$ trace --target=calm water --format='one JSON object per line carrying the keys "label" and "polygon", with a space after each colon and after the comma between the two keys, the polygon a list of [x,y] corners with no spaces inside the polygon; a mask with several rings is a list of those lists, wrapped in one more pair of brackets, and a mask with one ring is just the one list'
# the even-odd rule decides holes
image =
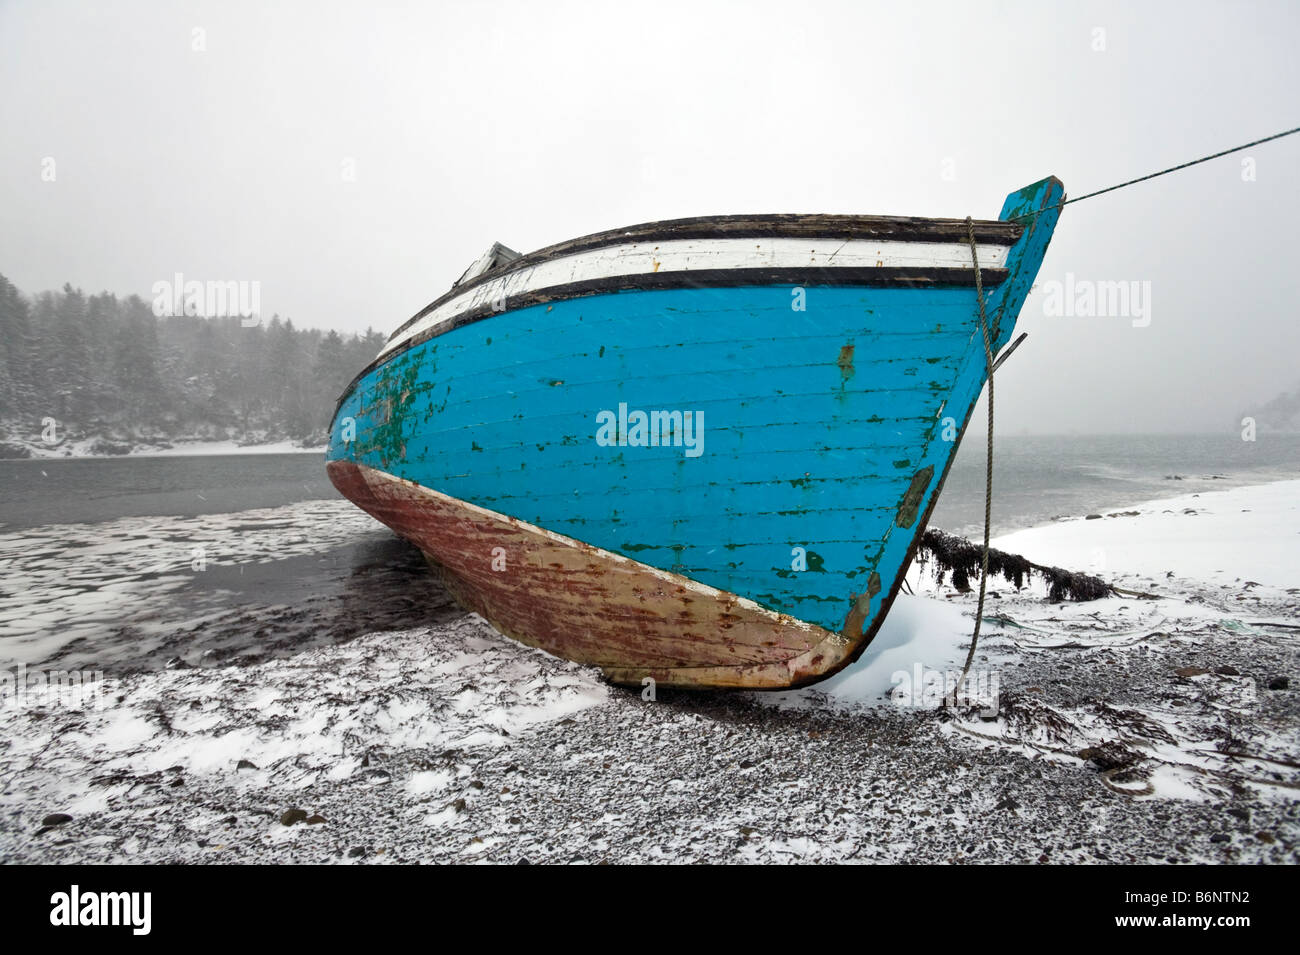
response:
{"label": "calm water", "polygon": [[234,455],[0,460],[0,524],[10,530],[54,523],[82,523],[137,516],[188,516],[223,513],[339,496],[326,477],[322,455],[314,453]]}
{"label": "calm water", "polygon": [[[1234,435],[1076,436],[1004,436],[996,440],[994,522],[1000,532],[1145,500],[1243,484],[1300,478],[1300,435],[1261,435],[1256,442],[1243,442]],[[318,454],[303,454],[0,461],[0,524],[9,531],[53,523],[84,523],[136,516],[189,516],[224,513],[337,497]],[[931,523],[959,533],[982,525],[984,485],[984,439],[973,431],[960,449]]]}
{"label": "calm water", "polygon": [[[1248,484],[1300,478],[1300,434],[1260,435],[1255,442],[1244,442],[1236,434],[1210,435],[1067,436],[1009,436],[996,438],[993,516],[995,534],[1045,523],[1058,516],[1075,516],[1142,501]],[[982,528],[985,474],[985,438],[977,422],[962,445],[932,519],[932,525],[969,536]]]}

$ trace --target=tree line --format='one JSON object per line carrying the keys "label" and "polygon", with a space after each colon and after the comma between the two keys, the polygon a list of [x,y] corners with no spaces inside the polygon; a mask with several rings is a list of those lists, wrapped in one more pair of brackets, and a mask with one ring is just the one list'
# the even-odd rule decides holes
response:
{"label": "tree line", "polygon": [[377,354],[386,337],[372,330],[352,336],[304,328],[278,316],[248,324],[239,317],[156,316],[150,304],[136,294],[123,298],[107,292],[89,295],[67,283],[61,290],[26,296],[0,274],[0,420],[11,434],[39,434],[42,420],[53,417],[67,436],[101,436],[111,441],[155,441],[181,437],[251,441],[291,439],[306,443],[323,443],[337,397],[353,376]]}

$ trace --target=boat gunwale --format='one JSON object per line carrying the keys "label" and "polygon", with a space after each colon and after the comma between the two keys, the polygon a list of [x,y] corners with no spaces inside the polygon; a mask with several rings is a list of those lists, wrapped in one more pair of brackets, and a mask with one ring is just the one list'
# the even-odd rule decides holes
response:
{"label": "boat gunwale", "polygon": [[[538,249],[451,287],[392,332],[386,340],[386,346],[426,315],[460,294],[515,271],[556,259],[609,246],[631,243],[691,239],[810,238],[856,240],[873,238],[888,241],[924,243],[967,242],[968,236],[966,219],[844,214],[733,214],[653,221],[589,234]],[[976,243],[1011,247],[1018,241],[1025,227],[1020,223],[1000,220],[974,220]]]}

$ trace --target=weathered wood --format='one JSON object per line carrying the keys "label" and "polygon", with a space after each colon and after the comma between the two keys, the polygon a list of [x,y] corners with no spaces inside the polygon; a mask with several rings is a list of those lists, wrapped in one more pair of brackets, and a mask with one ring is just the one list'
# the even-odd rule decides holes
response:
{"label": "weathered wood", "polygon": [[459,601],[511,637],[572,660],[601,667],[613,681],[638,685],[647,675],[665,685],[781,688],[815,680],[843,663],[864,637],[860,629],[853,640],[686,578],[458,500],[382,472],[345,461],[331,461],[327,473],[340,492],[421,549],[437,565],[449,590]]}
{"label": "weathered wood", "polygon": [[[634,683],[647,676],[676,685],[784,687],[822,679],[860,654],[884,621],[951,465],[952,459],[987,373],[963,243],[680,238],[672,249],[624,243],[556,258],[520,272],[507,266],[391,343],[430,336],[383,358],[340,403],[327,461],[339,490],[431,554],[459,598],[510,636],[601,668],[613,679]],[[995,352],[1006,344],[1058,217],[1061,183],[1048,179],[1009,196],[1002,218],[1027,221],[1014,245],[979,250],[981,265],[1007,271],[985,283]],[[495,321],[460,323],[491,302]],[[656,417],[663,440],[647,441],[644,422]],[[556,288],[584,283],[588,292],[558,298]]]}
{"label": "weathered wood", "polygon": [[[756,269],[823,269],[829,273],[862,267],[973,272],[966,242],[932,242],[893,237],[788,236],[754,237],[712,235],[694,238],[631,239],[601,243],[535,259],[527,255],[456,285],[399,327],[389,338],[385,350],[391,349],[413,328],[439,323],[461,311],[500,300],[505,295],[596,280],[636,275]],[[998,243],[982,243],[981,264],[994,272],[1003,266],[1008,248]]]}
{"label": "weathered wood", "polygon": [[[608,230],[557,243],[523,255],[509,262],[508,269],[524,268],[557,258],[607,246],[633,242],[649,244],[685,239],[729,238],[734,239],[765,239],[782,238],[850,240],[861,239],[923,243],[962,243],[968,239],[965,219],[833,214],[742,214],[657,221]],[[1011,246],[1023,233],[1023,224],[999,220],[977,220],[974,224],[976,241],[980,244]],[[423,309],[396,330],[394,336],[443,302],[448,296],[444,295]],[[477,276],[456,290],[462,291],[490,277],[490,272]]]}

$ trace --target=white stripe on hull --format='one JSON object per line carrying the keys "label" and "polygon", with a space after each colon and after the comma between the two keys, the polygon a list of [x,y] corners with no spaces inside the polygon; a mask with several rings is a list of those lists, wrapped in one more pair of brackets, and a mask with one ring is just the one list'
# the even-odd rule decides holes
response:
{"label": "white stripe on hull", "polygon": [[[763,268],[972,268],[971,251],[966,243],[929,243],[897,241],[779,238],[736,238],[732,239],[678,239],[653,244],[635,243],[602,247],[546,261],[516,271],[474,287],[437,307],[384,346],[379,358],[399,348],[410,339],[455,320],[460,315],[522,293],[596,279],[693,270]],[[1001,245],[978,245],[980,268],[1003,268],[1009,249]]]}

